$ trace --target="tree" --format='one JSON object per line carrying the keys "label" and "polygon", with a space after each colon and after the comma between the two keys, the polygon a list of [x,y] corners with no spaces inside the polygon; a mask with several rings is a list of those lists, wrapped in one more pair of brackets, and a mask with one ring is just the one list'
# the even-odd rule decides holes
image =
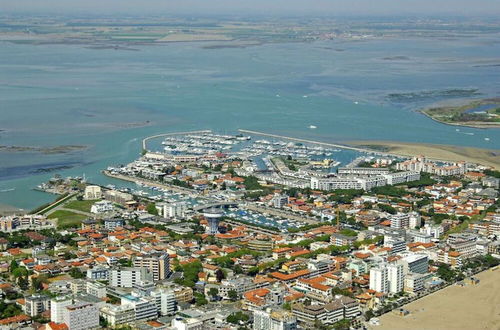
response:
{"label": "tree", "polygon": [[228,293],[228,297],[229,297],[231,301],[236,301],[238,298],[238,293],[234,290],[229,290]]}
{"label": "tree", "polygon": [[366,321],[368,321],[373,317],[375,316],[372,310],[370,308],[369,310],[365,312],[364,316]]}
{"label": "tree", "polygon": [[220,269],[218,269],[215,273],[216,278],[217,282],[219,282],[220,283],[224,278],[225,277],[223,271]]}
{"label": "tree", "polygon": [[196,292],[197,293],[194,293],[196,305],[199,306],[205,305],[208,304],[208,300],[206,298],[204,294]]}
{"label": "tree", "polygon": [[230,314],[226,319],[226,321],[233,324],[237,324],[241,322],[239,321],[246,322],[249,320],[249,316],[241,311],[238,311],[238,312]]}
{"label": "tree", "polygon": [[214,299],[218,294],[218,289],[214,287],[213,287],[209,289],[209,295],[213,297]]}
{"label": "tree", "polygon": [[445,264],[440,264],[437,271],[438,276],[445,281],[450,282],[454,280],[456,275],[454,271],[451,269],[449,265]]}
{"label": "tree", "polygon": [[70,276],[76,279],[78,279],[85,278],[86,276],[79,268],[75,267],[69,271]]}
{"label": "tree", "polygon": [[387,204],[379,204],[378,206],[380,210],[386,212],[390,214],[396,214],[397,212],[397,210],[393,207]]}
{"label": "tree", "polygon": [[154,215],[158,215],[158,209],[157,211],[155,203],[148,203],[146,209],[146,211],[150,214]]}
{"label": "tree", "polygon": [[17,279],[21,278],[22,277],[26,277],[28,274],[28,270],[26,268],[22,267],[18,267],[12,271],[12,276]]}

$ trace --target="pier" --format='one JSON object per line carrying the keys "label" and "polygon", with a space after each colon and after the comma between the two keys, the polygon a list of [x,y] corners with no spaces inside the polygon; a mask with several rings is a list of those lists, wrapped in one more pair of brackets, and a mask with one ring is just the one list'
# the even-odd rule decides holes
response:
{"label": "pier", "polygon": [[379,153],[371,150],[345,145],[329,143],[310,140],[306,139],[296,138],[279,135],[261,132],[243,129],[238,129],[239,132],[255,135],[265,136],[273,138],[282,139],[299,142],[313,144],[322,145],[330,147],[345,149],[362,152]]}

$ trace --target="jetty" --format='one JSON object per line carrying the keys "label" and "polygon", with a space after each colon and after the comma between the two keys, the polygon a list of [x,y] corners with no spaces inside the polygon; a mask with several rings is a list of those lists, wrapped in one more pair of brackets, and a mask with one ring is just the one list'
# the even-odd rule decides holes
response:
{"label": "jetty", "polygon": [[344,149],[357,151],[361,152],[381,154],[387,154],[380,152],[371,150],[347,145],[338,144],[323,142],[299,138],[289,137],[281,135],[274,134],[261,132],[257,131],[242,129],[238,129],[239,132],[244,133],[263,136],[267,137],[280,139],[284,139],[297,142],[313,144],[321,145],[331,147]]}

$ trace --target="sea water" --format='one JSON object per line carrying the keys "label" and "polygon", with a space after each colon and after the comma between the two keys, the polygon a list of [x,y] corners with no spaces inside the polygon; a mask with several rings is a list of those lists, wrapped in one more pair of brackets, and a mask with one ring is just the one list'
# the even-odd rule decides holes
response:
{"label": "sea water", "polygon": [[104,184],[128,185],[100,175],[100,171],[111,165],[124,164],[139,156],[142,138],[154,134],[188,130],[211,129],[221,133],[234,133],[240,128],[329,142],[342,142],[354,140],[383,140],[446,144],[495,149],[500,149],[500,129],[457,128],[438,123],[414,110],[448,98],[497,96],[500,89],[498,58],[500,51],[499,37],[493,34],[485,34],[470,38],[432,39],[427,38],[389,39],[358,41],[320,41],[308,43],[265,44],[246,48],[203,48],[204,43],[177,43],[157,45],[134,46],[138,51],[87,48],[83,45],[24,45],[5,42],[0,44],[0,131],[0,145],[48,147],[64,145],[85,145],[87,149],[60,154],[46,154],[39,152],[0,152],[0,192],[0,203],[28,209],[52,200],[55,196],[31,190],[56,173],[66,176],[85,175],[89,181]]}

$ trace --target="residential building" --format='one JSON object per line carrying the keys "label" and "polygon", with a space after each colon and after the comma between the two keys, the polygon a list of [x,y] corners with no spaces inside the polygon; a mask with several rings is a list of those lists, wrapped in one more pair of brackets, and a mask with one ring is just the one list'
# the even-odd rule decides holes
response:
{"label": "residential building", "polygon": [[388,288],[388,292],[395,294],[400,292],[403,291],[404,287],[404,276],[403,265],[398,263],[392,263],[387,266],[387,274]]}
{"label": "residential building", "polygon": [[102,191],[100,186],[92,185],[88,185],[85,187],[83,199],[84,198],[86,200],[97,200],[102,198]]}
{"label": "residential building", "polygon": [[133,262],[134,267],[145,268],[149,270],[153,277],[153,281],[158,281],[166,279],[170,272],[169,254],[164,253],[155,253],[153,254],[143,255],[135,258]]}
{"label": "residential building", "polygon": [[135,321],[135,311],[134,306],[130,305],[114,305],[108,304],[100,309],[100,315],[107,321],[109,325],[114,326],[122,324],[128,324]]}
{"label": "residential building", "polygon": [[125,220],[120,218],[107,218],[109,219],[104,219],[104,228],[110,231],[114,231],[116,228],[125,226]]}
{"label": "residential building", "polygon": [[51,317],[51,321],[57,323],[63,323],[64,321],[64,314],[66,307],[71,306],[73,303],[73,299],[69,296],[57,296],[59,297],[52,298],[50,304]]}
{"label": "residential building", "polygon": [[50,309],[50,300],[48,296],[44,295],[34,295],[25,298],[25,312],[28,316],[33,317],[38,315]]}
{"label": "residential building", "polygon": [[350,319],[357,317],[360,313],[359,303],[354,299],[344,296],[336,296],[333,302],[328,304],[306,305],[300,303],[292,305],[292,313],[296,316],[298,321],[306,327],[314,326],[315,322],[318,321],[327,325],[335,323],[345,318]]}
{"label": "residential building", "polygon": [[133,307],[135,312],[135,320],[149,320],[154,319],[158,317],[158,308],[154,300],[155,299],[147,299],[143,297],[138,297],[131,295],[125,295],[127,296],[122,296],[121,301],[121,305],[128,305]]}
{"label": "residential building", "polygon": [[86,293],[95,297],[100,298],[105,298],[106,296],[107,291],[106,289],[106,285],[100,282],[94,281],[86,281]]}
{"label": "residential building", "polygon": [[375,267],[370,269],[370,281],[369,288],[378,292],[385,293],[389,292],[388,283],[388,273],[387,268],[383,265],[379,265],[381,266]]}
{"label": "residential building", "polygon": [[254,317],[253,330],[293,330],[297,329],[297,318],[290,312],[282,310],[276,310],[268,309],[265,311],[258,310],[253,313]]}
{"label": "residential building", "polygon": [[132,267],[125,267],[121,268],[110,269],[110,278],[109,282],[110,286],[131,288],[140,281],[151,280],[152,276],[148,268]]}
{"label": "residential building", "polygon": [[428,260],[428,256],[423,254],[411,254],[404,257],[403,256],[402,262],[405,268],[405,273],[417,273],[424,274],[428,272],[428,266],[429,262]]}
{"label": "residential building", "polygon": [[109,278],[109,270],[108,268],[94,267],[96,268],[91,268],[87,270],[86,274],[88,279],[95,280],[108,280]]}
{"label": "residential building", "polygon": [[93,304],[85,303],[80,303],[72,305],[64,307],[63,322],[72,330],[87,330],[92,329],[99,328],[99,310],[97,306]]}

